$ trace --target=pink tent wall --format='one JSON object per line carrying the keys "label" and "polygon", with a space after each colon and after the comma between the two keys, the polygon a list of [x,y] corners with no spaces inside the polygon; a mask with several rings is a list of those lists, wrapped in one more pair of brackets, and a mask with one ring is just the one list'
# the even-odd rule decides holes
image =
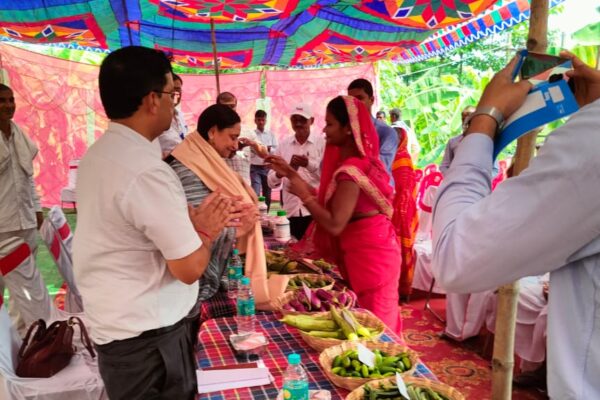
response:
{"label": "pink tent wall", "polygon": [[[60,203],[60,191],[67,183],[69,160],[82,158],[87,149],[105,130],[107,122],[100,100],[97,88],[98,67],[67,61],[41,55],[0,43],[1,65],[5,83],[13,88],[17,105],[15,120],[39,147],[40,152],[34,163],[36,184],[44,207]],[[329,99],[345,93],[347,85],[354,79],[363,77],[374,82],[375,75],[372,63],[355,67],[318,70],[266,71],[267,99],[260,100],[261,72],[221,75],[221,90],[233,92],[238,98],[238,112],[242,118],[243,130],[248,131],[254,129],[253,117],[258,103],[269,112],[269,127],[280,137],[293,133],[289,124],[289,111],[298,102],[307,102],[313,106],[315,114],[315,132],[321,132],[324,122],[325,107]],[[214,77],[206,75],[182,75],[183,85],[182,109],[190,130],[194,130],[198,116],[203,109],[214,102],[217,94]]]}

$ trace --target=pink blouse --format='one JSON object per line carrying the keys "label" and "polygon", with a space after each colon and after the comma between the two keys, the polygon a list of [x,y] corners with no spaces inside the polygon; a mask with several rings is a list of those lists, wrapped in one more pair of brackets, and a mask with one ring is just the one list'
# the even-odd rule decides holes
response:
{"label": "pink blouse", "polygon": [[[370,212],[374,210],[378,210],[378,208],[371,198],[361,189],[359,193],[358,199],[355,208],[354,213],[366,213]],[[354,182],[356,181],[345,172],[340,172],[337,176],[337,181],[339,182],[346,181],[350,181]]]}

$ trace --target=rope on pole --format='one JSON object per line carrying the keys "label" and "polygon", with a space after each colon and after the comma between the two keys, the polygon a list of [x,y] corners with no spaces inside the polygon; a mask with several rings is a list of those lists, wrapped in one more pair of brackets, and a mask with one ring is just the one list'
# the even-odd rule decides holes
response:
{"label": "rope on pole", "polygon": [[211,38],[213,53],[213,60],[216,80],[217,94],[217,95],[221,93],[220,86],[219,72],[219,68],[217,54],[217,49],[215,29],[214,23],[214,19],[211,17],[210,21],[211,33]]}

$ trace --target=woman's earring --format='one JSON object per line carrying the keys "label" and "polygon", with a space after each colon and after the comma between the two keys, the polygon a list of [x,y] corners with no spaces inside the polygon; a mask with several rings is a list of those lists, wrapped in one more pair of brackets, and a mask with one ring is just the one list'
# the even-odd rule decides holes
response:
{"label": "woman's earring", "polygon": [[348,131],[347,134],[348,135],[352,135],[352,131]]}

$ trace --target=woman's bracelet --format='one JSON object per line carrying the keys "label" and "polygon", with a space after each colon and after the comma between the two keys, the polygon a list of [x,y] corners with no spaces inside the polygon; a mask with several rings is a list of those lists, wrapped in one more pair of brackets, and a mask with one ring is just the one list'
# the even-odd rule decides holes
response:
{"label": "woman's bracelet", "polygon": [[205,231],[196,229],[196,232],[206,237],[211,241],[213,240],[211,236],[207,233]]}

